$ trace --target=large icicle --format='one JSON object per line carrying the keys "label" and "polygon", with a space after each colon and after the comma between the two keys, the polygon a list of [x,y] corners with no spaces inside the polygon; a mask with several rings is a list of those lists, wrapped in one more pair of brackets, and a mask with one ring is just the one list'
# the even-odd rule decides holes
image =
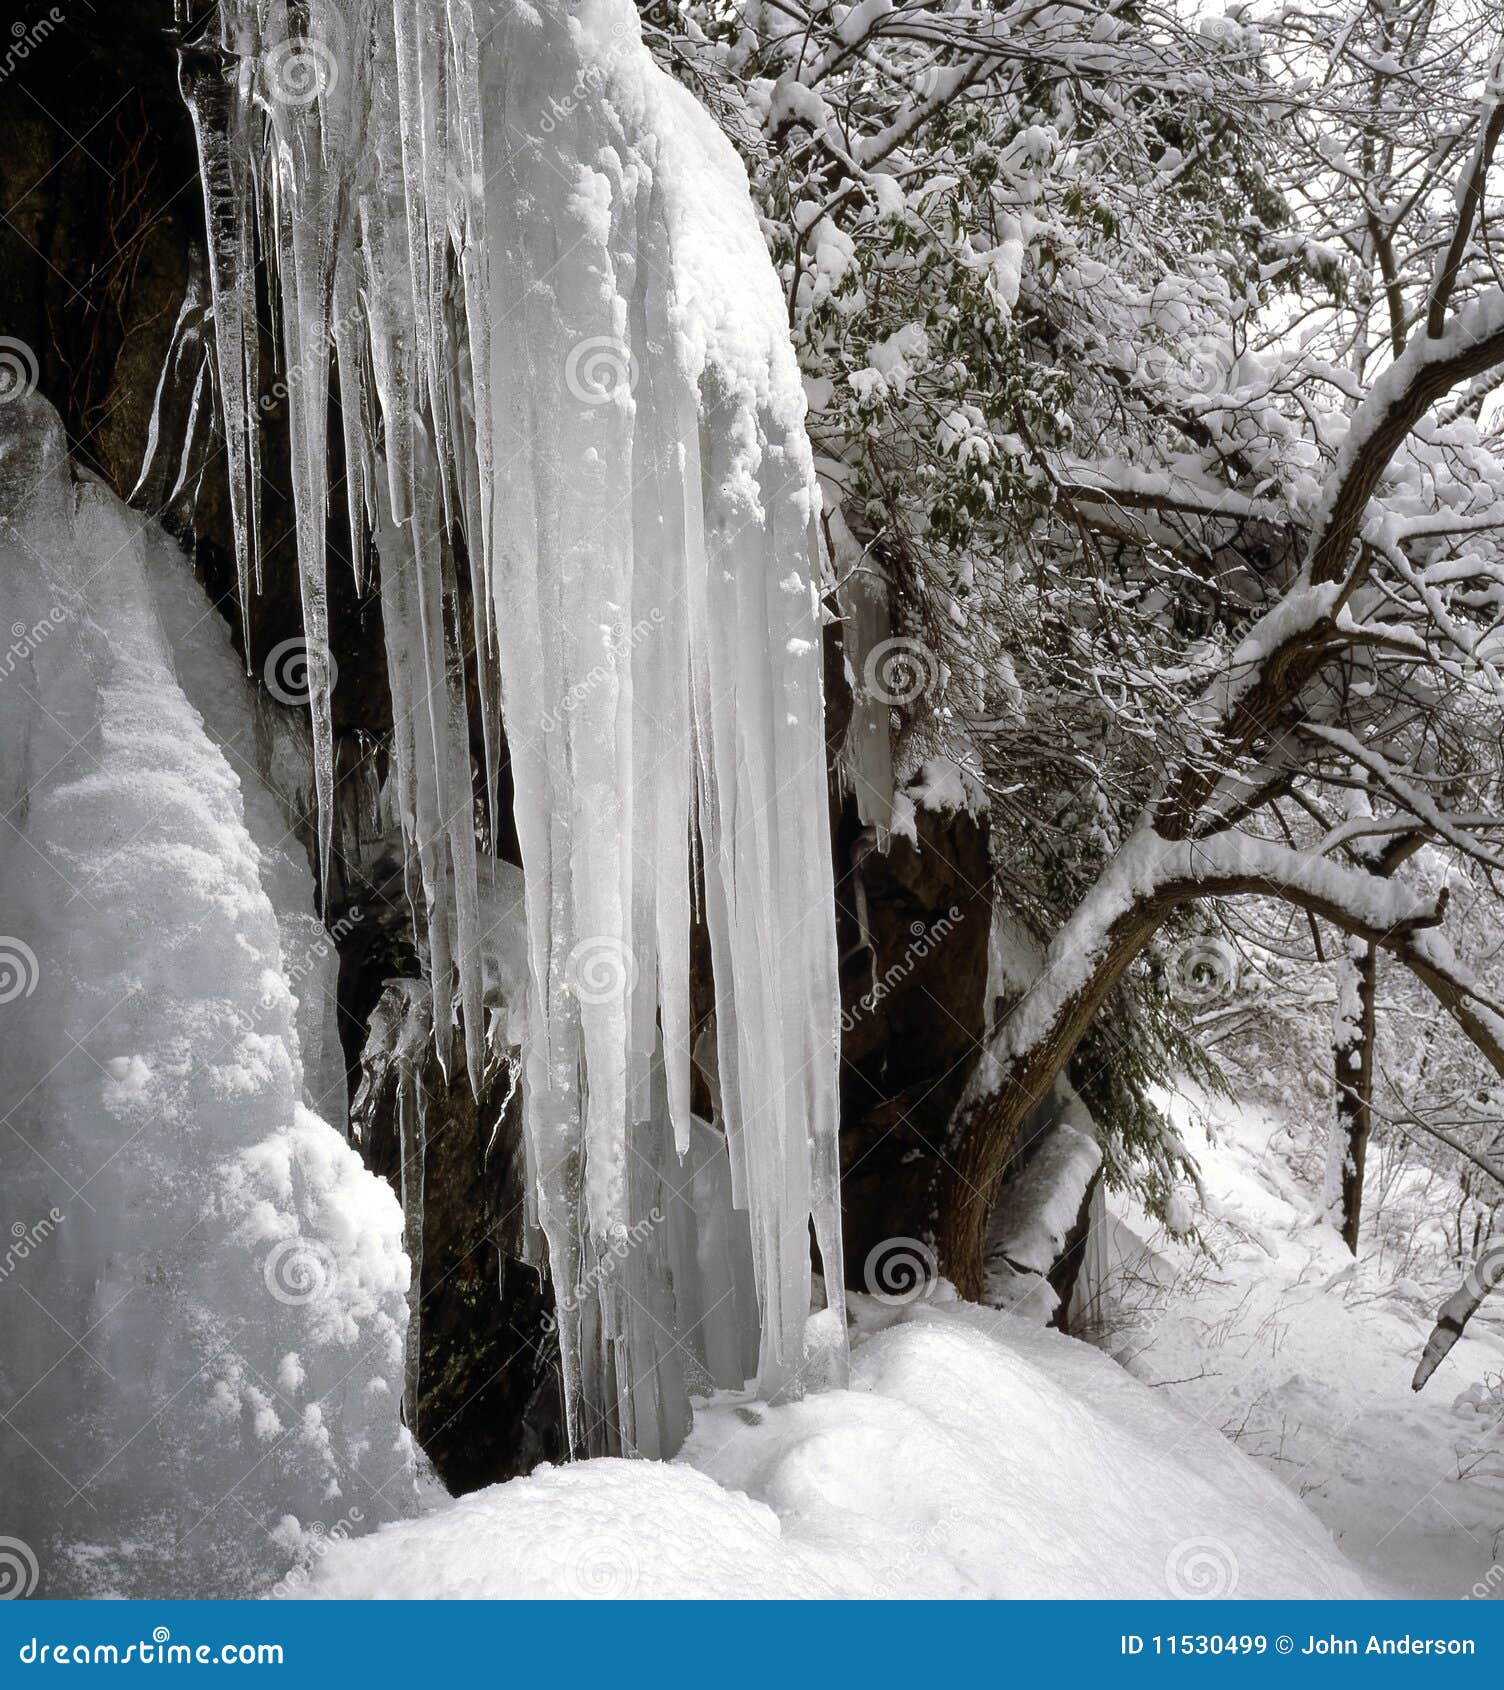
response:
{"label": "large icicle", "polygon": [[[440,1056],[460,1031],[474,1080],[484,1043],[475,805],[493,806],[505,731],[525,873],[531,981],[524,1082],[528,1156],[558,1302],[571,1441],[579,1449],[671,1450],[688,1426],[688,1375],[734,1386],[756,1348],[758,1388],[770,1396],[799,1390],[815,1233],[830,1301],[842,1302],[836,1139],[837,1009],[815,545],[817,494],[783,308],[739,162],[709,117],[648,58],[630,0],[312,0],[220,0],[221,85],[189,74],[214,238],[212,284],[227,433],[237,467],[254,451],[238,431],[257,412],[244,231],[259,227],[298,392],[291,423],[307,638],[323,642],[328,360],[333,346],[349,484],[344,498],[359,573],[368,536],[377,552],[410,899],[425,954]],[[690,948],[694,910],[706,923],[715,993],[717,1120],[691,1118]],[[467,689],[478,696],[482,749],[471,763]],[[327,758],[328,698],[315,687],[315,738]]]}

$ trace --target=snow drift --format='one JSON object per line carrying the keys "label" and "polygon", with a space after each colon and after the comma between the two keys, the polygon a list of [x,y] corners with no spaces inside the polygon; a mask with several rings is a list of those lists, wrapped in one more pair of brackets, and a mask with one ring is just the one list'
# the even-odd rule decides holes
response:
{"label": "snow drift", "polygon": [[42,1595],[242,1594],[287,1567],[298,1531],[348,1514],[368,1526],[412,1507],[411,1450],[398,1418],[405,1263],[395,1199],[306,1101],[300,1022],[313,1039],[327,1012],[310,948],[311,879],[250,768],[217,745],[173,670],[182,663],[205,698],[247,722],[249,693],[218,622],[171,544],[91,479],[71,479],[59,420],[39,399],[0,407],[0,620],[12,629],[0,738],[0,940],[7,971],[0,997],[0,1068],[8,1085],[0,1173],[9,1200],[13,1249],[5,1256],[0,1435],[6,1527],[38,1560]]}
{"label": "snow drift", "polygon": [[853,1347],[850,1388],[820,1391],[785,1406],[726,1400],[701,1411],[679,1462],[667,1465],[601,1460],[537,1472],[357,1541],[331,1546],[293,1591],[311,1597],[1012,1597],[1017,1598],[1362,1597],[1365,1586],[1303,1505],[1213,1430],[1178,1411],[1095,1350],[1011,1315],[939,1300],[895,1312],[853,1296],[866,1332]]}

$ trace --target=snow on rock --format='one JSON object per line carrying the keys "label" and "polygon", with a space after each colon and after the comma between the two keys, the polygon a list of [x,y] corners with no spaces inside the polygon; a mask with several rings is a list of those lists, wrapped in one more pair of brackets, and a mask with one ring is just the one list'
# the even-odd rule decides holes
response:
{"label": "snow on rock", "polygon": [[0,1001],[0,1066],[7,1098],[0,1176],[28,1249],[6,1255],[5,1342],[0,1357],[0,1463],[6,1475],[5,1526],[37,1555],[43,1595],[237,1595],[264,1584],[290,1562],[276,1523],[390,1519],[411,1506],[411,1456],[398,1416],[402,1300],[407,1278],[396,1202],[337,1133],[308,1108],[286,938],[312,921],[307,870],[254,843],[246,818],[273,829],[268,797],[216,745],[172,667],[212,676],[222,635],[206,600],[196,630],[181,614],[171,653],[148,576],[147,553],[162,542],[95,480],[71,481],[58,418],[37,399],[0,412],[0,618],[29,632],[5,681],[0,733],[0,802],[8,823],[0,843],[0,945],[21,967]]}
{"label": "snow on rock", "polygon": [[723,1399],[701,1410],[678,1463],[593,1461],[499,1485],[424,1517],[329,1550],[300,1594],[319,1597],[728,1596],[957,1597],[1357,1597],[1365,1586],[1301,1504],[1213,1430],[1197,1424],[1092,1348],[1003,1313],[940,1300],[895,1311],[853,1295],[861,1335],[853,1345],[850,1389],[819,1390],[783,1406]]}

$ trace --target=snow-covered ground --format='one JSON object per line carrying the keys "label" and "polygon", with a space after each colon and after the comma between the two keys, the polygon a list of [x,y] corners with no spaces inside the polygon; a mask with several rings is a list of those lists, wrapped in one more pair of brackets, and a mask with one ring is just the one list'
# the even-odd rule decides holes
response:
{"label": "snow-covered ground", "polygon": [[1324,1522],[1378,1594],[1445,1598],[1504,1595],[1504,1332],[1487,1307],[1420,1395],[1409,1384],[1432,1324],[1443,1280],[1424,1288],[1380,1261],[1370,1246],[1356,1263],[1331,1229],[1315,1222],[1316,1194],[1296,1176],[1301,1146],[1287,1128],[1264,1108],[1174,1101],[1173,1110],[1200,1168],[1203,1189],[1192,1216],[1210,1251],[1172,1241],[1131,1202],[1111,1199],[1114,1310],[1104,1342],[1130,1370],[1205,1428],[1216,1429],[1261,1463]]}
{"label": "snow-covered ground", "polygon": [[604,1460],[538,1471],[360,1539],[323,1546],[298,1594],[319,1597],[981,1597],[1362,1596],[1367,1589],[1313,1516],[1239,1449],[1087,1345],[1035,1327],[1021,1318],[942,1299],[894,1311],[856,1296],[851,1386],[780,1406],[722,1400],[700,1411],[691,1441],[675,1463]]}

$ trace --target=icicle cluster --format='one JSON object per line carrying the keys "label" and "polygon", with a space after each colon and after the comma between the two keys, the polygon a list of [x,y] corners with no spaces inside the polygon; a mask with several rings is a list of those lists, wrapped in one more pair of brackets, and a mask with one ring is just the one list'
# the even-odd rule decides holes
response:
{"label": "icicle cluster", "polygon": [[[708,1343],[704,1334],[751,1307],[761,1390],[796,1391],[811,1287],[811,1218],[833,1303],[840,1305],[834,944],[827,824],[813,475],[783,310],[738,160],[703,111],[649,61],[630,0],[221,0],[215,35],[184,50],[183,84],[198,134],[211,239],[210,282],[241,585],[252,618],[257,546],[258,263],[270,277],[285,357],[323,849],[328,852],[333,783],[325,567],[331,397],[340,417],[351,557],[377,555],[410,895],[426,950],[434,1035],[446,1065],[458,1034],[478,1084],[484,1016],[474,796],[494,806],[503,745],[510,756],[525,874],[529,948],[524,1119],[536,1201],[557,1294],[572,1439],[577,1447],[669,1449],[686,1424],[685,1370],[736,1386],[747,1333]],[[714,976],[716,1132],[691,1118],[690,948],[697,899]],[[684,1197],[725,1190],[729,1211],[692,1216],[706,1236],[685,1243]],[[485,768],[471,768],[466,666],[480,704]],[[756,1295],[706,1291],[749,1258]]]}

